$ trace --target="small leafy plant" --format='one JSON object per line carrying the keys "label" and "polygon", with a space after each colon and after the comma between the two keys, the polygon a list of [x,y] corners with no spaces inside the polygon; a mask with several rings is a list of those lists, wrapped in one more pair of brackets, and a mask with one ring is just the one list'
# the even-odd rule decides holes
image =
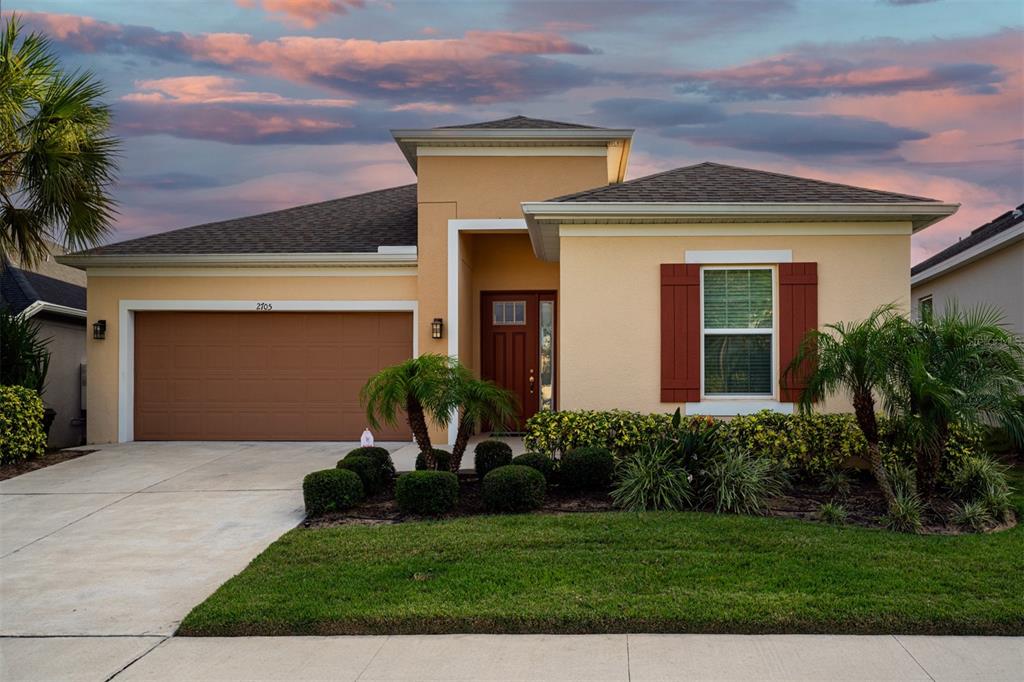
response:
{"label": "small leafy plant", "polygon": [[965,502],[957,505],[952,518],[954,523],[961,528],[966,528],[976,532],[981,532],[994,524],[994,519],[983,499],[975,501]]}
{"label": "small leafy plant", "polygon": [[833,525],[842,525],[846,523],[847,517],[847,512],[844,506],[838,503],[831,502],[827,502],[822,504],[819,510],[822,520],[826,523]]}
{"label": "small leafy plant", "polygon": [[615,477],[615,486],[611,496],[616,506],[624,510],[637,512],[651,510],[678,511],[692,506],[694,499],[692,477],[674,451],[671,445],[663,441],[644,445],[638,451],[621,462]]}

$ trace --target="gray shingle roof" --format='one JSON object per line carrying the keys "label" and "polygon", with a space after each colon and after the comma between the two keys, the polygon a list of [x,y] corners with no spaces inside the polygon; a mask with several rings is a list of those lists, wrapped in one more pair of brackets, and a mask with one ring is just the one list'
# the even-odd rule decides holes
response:
{"label": "gray shingle roof", "polygon": [[361,253],[376,252],[379,246],[411,246],[417,244],[417,185],[411,184],[262,214],[193,226],[95,248],[74,255],[233,254],[292,253]]}
{"label": "gray shingle roof", "polygon": [[549,200],[560,202],[717,202],[882,203],[915,201],[930,202],[935,200],[914,196],[858,187],[759,170],[707,162],[667,171],[624,182],[562,196]]}
{"label": "gray shingle roof", "polygon": [[467,124],[440,126],[434,129],[601,129],[595,126],[526,117],[520,115],[503,119]]}
{"label": "gray shingle roof", "polygon": [[956,255],[984,242],[1017,225],[1024,222],[1024,203],[1017,207],[1002,214],[993,220],[973,230],[969,235],[929,258],[912,267],[911,274],[915,275],[951,258]]}
{"label": "gray shingle roof", "polygon": [[18,314],[37,301],[42,301],[81,310],[86,310],[86,288],[77,285],[16,267],[5,261],[0,266],[0,304],[9,308],[13,313]]}

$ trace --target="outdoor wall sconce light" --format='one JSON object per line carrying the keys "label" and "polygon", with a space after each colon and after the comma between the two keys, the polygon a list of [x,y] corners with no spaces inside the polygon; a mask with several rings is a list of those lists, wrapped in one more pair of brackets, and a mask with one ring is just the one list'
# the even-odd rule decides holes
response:
{"label": "outdoor wall sconce light", "polygon": [[434,318],[431,324],[431,333],[432,339],[438,340],[443,338],[443,318]]}
{"label": "outdoor wall sconce light", "polygon": [[93,330],[93,338],[97,340],[101,340],[105,339],[106,327],[106,320],[101,320],[96,321],[92,326]]}

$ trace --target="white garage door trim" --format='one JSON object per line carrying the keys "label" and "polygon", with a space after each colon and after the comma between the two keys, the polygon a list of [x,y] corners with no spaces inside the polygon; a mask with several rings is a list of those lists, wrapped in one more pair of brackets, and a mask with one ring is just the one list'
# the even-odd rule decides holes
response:
{"label": "white garage door trim", "polygon": [[129,442],[134,440],[134,343],[135,311],[168,311],[259,312],[266,314],[277,312],[412,312],[412,343],[413,357],[418,356],[418,303],[414,300],[313,301],[303,300],[121,300],[119,307],[118,342],[119,352],[118,405],[118,442]]}

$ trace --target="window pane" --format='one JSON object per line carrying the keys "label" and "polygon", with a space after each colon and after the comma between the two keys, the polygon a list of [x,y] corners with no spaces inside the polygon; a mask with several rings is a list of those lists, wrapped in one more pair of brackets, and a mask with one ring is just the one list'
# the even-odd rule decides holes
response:
{"label": "window pane", "polygon": [[748,270],[730,270],[708,269],[704,271],[704,325],[706,329],[772,328],[772,278],[771,271],[766,269]]}
{"label": "window pane", "polygon": [[540,370],[539,374],[540,386],[540,410],[554,410],[553,393],[554,371],[553,339],[554,329],[554,301],[541,301],[539,305],[540,351]]}
{"label": "window pane", "polygon": [[497,325],[503,324],[505,320],[504,313],[504,304],[500,302],[496,302],[492,304],[493,308],[493,323]]}
{"label": "window pane", "polygon": [[746,395],[761,394],[772,395],[771,365],[771,334],[744,334],[742,335],[705,335],[704,348],[705,394],[741,394]]}

